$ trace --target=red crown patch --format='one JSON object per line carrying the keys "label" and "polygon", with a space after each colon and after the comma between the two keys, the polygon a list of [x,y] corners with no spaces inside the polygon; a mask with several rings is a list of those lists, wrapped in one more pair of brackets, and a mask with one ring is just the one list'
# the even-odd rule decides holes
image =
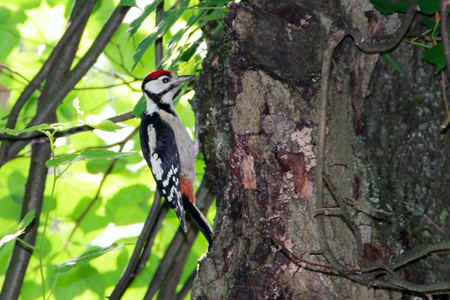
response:
{"label": "red crown patch", "polygon": [[167,70],[157,70],[150,73],[146,76],[147,79],[152,80],[153,80],[160,77],[161,76],[165,75],[169,76],[173,73],[171,71]]}

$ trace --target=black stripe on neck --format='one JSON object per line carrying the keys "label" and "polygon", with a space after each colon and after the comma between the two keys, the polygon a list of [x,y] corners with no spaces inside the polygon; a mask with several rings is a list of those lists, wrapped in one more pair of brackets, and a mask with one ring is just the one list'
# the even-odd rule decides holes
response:
{"label": "black stripe on neck", "polygon": [[176,114],[171,105],[166,103],[161,102],[162,96],[168,91],[164,91],[158,94],[150,93],[152,92],[145,91],[145,92],[150,99],[156,104],[159,109],[164,111],[175,116],[176,116]]}

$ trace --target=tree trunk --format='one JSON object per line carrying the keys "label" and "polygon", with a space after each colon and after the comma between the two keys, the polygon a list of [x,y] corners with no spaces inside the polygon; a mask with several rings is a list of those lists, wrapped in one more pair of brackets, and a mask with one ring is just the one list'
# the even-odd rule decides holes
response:
{"label": "tree trunk", "polygon": [[[366,18],[365,12],[371,8],[367,1],[347,1],[344,7],[330,1],[267,1],[240,2],[231,7],[225,35],[221,43],[210,52],[197,87],[197,99],[194,104],[206,166],[206,173],[215,183],[214,191],[217,196],[214,243],[202,261],[192,294],[193,299],[397,299],[400,289],[378,289],[373,286],[393,287],[384,283],[385,276],[352,276],[352,271],[370,267],[418,244],[444,241],[446,236],[421,216],[425,215],[443,225],[441,215],[449,205],[444,186],[449,183],[449,138],[440,136],[437,125],[444,116],[440,114],[439,85],[431,67],[422,65],[420,53],[409,45],[398,48],[407,76],[401,77],[374,54],[363,54],[348,37],[334,50],[328,96],[326,158],[324,169],[327,187],[324,207],[316,204],[316,174],[320,117],[320,93],[322,60],[333,25],[340,24],[358,28],[367,36],[377,31],[376,26],[385,26],[389,32],[389,23],[377,23],[375,18]],[[337,261],[333,264],[325,253],[324,239]],[[412,279],[401,270],[396,274],[406,280]],[[319,216],[324,222],[325,230],[320,231]],[[442,279],[444,272],[432,278]],[[342,271],[336,270],[336,265],[342,266]],[[337,198],[342,205],[338,211]]]}

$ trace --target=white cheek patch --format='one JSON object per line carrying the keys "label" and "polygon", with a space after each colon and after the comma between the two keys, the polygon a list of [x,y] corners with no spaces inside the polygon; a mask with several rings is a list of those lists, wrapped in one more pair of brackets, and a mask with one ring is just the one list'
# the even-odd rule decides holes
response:
{"label": "white cheek patch", "polygon": [[150,91],[155,94],[158,94],[168,87],[167,86],[167,85],[163,83],[158,80],[152,80],[147,83],[146,83],[144,87],[146,91]]}

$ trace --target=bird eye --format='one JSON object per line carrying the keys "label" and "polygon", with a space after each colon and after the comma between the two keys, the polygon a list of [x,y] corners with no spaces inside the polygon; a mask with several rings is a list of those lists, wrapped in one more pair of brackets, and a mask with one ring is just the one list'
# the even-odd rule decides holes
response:
{"label": "bird eye", "polygon": [[163,78],[162,81],[164,83],[168,83],[169,81],[169,79],[167,78]]}

